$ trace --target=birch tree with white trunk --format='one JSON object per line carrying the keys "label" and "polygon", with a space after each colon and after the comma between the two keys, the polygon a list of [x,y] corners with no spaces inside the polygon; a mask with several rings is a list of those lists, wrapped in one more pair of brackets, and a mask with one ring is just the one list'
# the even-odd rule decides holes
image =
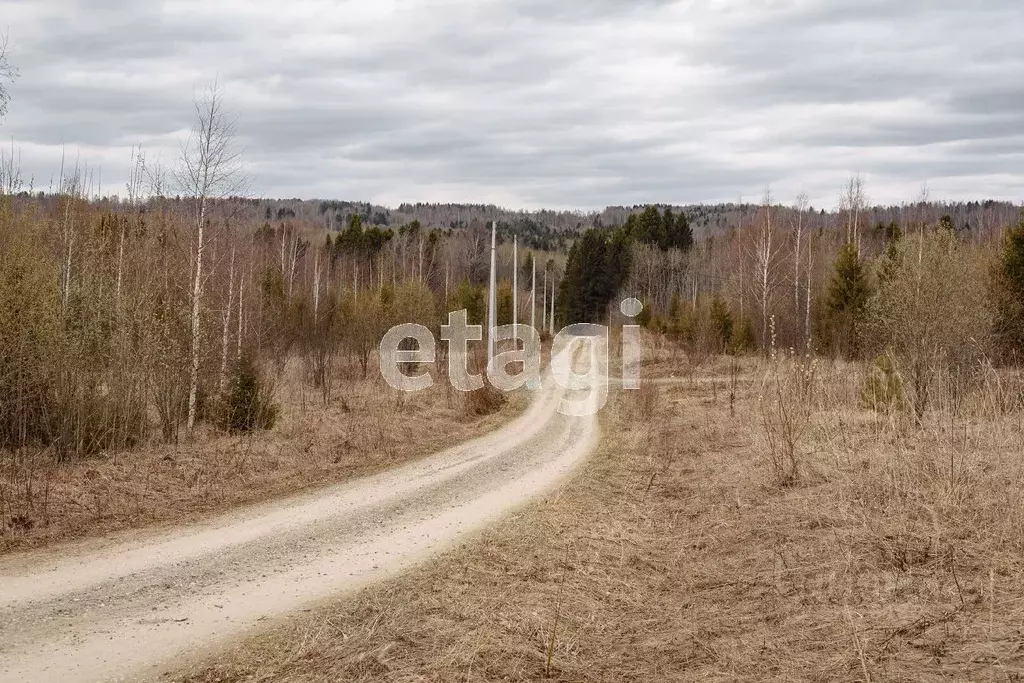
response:
{"label": "birch tree with white trunk", "polygon": [[779,284],[779,262],[780,252],[773,222],[773,202],[770,186],[764,192],[752,256],[755,268],[753,288],[755,300],[760,310],[761,320],[761,342],[766,352],[770,350],[771,343],[770,332],[770,321],[776,289]]}
{"label": "birch tree with white trunk", "polygon": [[203,263],[204,253],[209,236],[211,207],[218,200],[242,194],[246,184],[241,167],[241,156],[235,145],[236,123],[225,113],[223,89],[215,82],[194,99],[195,122],[188,139],[181,147],[176,179],[182,195],[190,199],[193,229],[191,245],[192,254],[191,291],[191,358],[188,401],[187,432],[191,434],[195,426],[200,362],[201,358],[202,302],[204,279]]}
{"label": "birch tree with white trunk", "polygon": [[840,211],[845,212],[847,224],[846,228],[847,242],[853,244],[859,255],[860,251],[860,216],[867,211],[868,201],[865,191],[863,178],[858,174],[850,177],[840,199]]}

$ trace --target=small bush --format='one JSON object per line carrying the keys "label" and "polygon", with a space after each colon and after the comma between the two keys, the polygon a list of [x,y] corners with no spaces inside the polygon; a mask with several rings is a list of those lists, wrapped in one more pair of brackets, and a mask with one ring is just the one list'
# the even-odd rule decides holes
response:
{"label": "small bush", "polygon": [[794,359],[776,361],[763,380],[758,400],[762,428],[768,465],[776,484],[783,486],[792,486],[798,484],[803,473],[804,457],[808,449],[807,440],[812,427],[815,408],[817,378],[815,360]]}
{"label": "small bush", "polygon": [[492,414],[498,412],[505,404],[507,400],[506,396],[500,391],[486,383],[482,388],[466,393],[465,406],[468,415],[480,417]]}
{"label": "small bush", "polygon": [[49,418],[49,432],[45,443],[52,448],[58,459],[62,461],[78,457],[89,457],[105,451],[128,450],[137,447],[145,437],[147,429],[144,406],[140,399],[141,392],[132,392],[133,387],[83,386],[74,383],[59,385],[51,404],[52,412]]}
{"label": "small bush", "polygon": [[279,415],[279,406],[272,401],[272,390],[268,383],[262,378],[257,365],[249,353],[243,353],[233,368],[227,393],[222,398],[218,418],[219,426],[233,433],[245,432],[272,428]]}
{"label": "small bush", "polygon": [[876,412],[888,412],[904,410],[906,406],[906,396],[902,379],[897,372],[890,356],[882,355],[876,359],[874,366],[865,379],[861,393],[862,406]]}
{"label": "small bush", "polygon": [[747,353],[756,349],[757,345],[751,321],[748,319],[744,318],[732,327],[732,332],[731,349],[732,353],[741,354]]}

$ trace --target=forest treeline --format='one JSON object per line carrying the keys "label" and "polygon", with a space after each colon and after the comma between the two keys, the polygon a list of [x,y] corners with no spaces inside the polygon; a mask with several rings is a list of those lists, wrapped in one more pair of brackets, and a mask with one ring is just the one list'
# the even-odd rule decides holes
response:
{"label": "forest treeline", "polygon": [[[550,239],[549,245],[535,247],[553,250],[556,243],[566,249],[570,246],[572,235],[592,227],[615,228],[623,225],[632,217],[639,218],[649,205],[612,206],[596,211],[513,210],[493,205],[438,203],[408,203],[390,207],[354,201],[283,199],[248,200],[264,214],[265,220],[295,218],[311,224],[318,221],[327,229],[338,231],[345,229],[353,216],[358,215],[364,224],[393,228],[416,221],[431,227],[459,229],[486,226],[496,220],[502,235],[518,234],[521,244],[534,239]],[[935,222],[942,216],[950,216],[958,232],[991,236],[1016,219],[1019,208],[1009,202],[992,200],[959,202],[941,202],[922,199],[914,203]],[[704,204],[677,205],[657,204],[660,211],[667,209],[676,215],[685,214],[696,237],[724,233],[760,208],[756,201]],[[869,225],[890,224],[907,211],[907,205],[863,206],[863,221]],[[822,221],[833,221],[842,208],[805,206],[804,211]],[[788,220],[793,207],[777,206],[781,218]]]}
{"label": "forest treeline", "polygon": [[[383,227],[353,211],[340,231],[289,206],[239,198],[246,185],[245,167],[234,145],[233,119],[225,114],[220,90],[212,89],[195,101],[195,125],[174,170],[164,170],[134,149],[124,197],[95,198],[86,168],[64,168],[55,191],[40,194],[25,186],[13,154],[0,162],[0,450],[16,454],[27,448],[45,448],[62,458],[130,448],[152,440],[174,442],[192,435],[203,423],[234,432],[271,427],[277,416],[273,386],[289,364],[301,367],[302,379],[327,402],[337,395],[333,385],[341,374],[369,375],[375,351],[386,330],[400,322],[419,322],[437,331],[447,310],[469,309],[471,323],[484,322],[492,234],[482,223],[457,229],[411,221]],[[520,319],[526,321],[535,260],[538,318],[545,317],[564,258],[527,247],[520,251]],[[504,237],[498,247],[499,322],[512,321],[512,253]]]}
{"label": "forest treeline", "polygon": [[[427,227],[415,220],[392,229],[364,223],[356,214],[340,232],[288,216],[281,219],[234,199],[210,199],[203,212],[203,256],[198,270],[195,198],[144,196],[145,160],[139,156],[131,201],[89,201],[74,171],[63,180],[61,192],[43,197],[4,194],[0,209],[0,448],[49,447],[64,457],[132,447],[149,439],[178,440],[204,421],[234,431],[270,426],[275,418],[271,384],[290,360],[301,364],[305,381],[328,401],[340,364],[367,374],[381,336],[393,323],[418,322],[437,330],[448,311],[466,308],[472,323],[484,323],[491,234],[485,225],[463,228]],[[651,205],[615,227],[588,228],[572,240],[567,254],[520,249],[520,320],[547,324],[550,297],[556,295],[556,324],[606,321],[622,297],[635,296],[646,304],[640,322],[696,355],[788,349],[847,358],[891,357],[923,406],[937,368],[964,373],[984,359],[1013,363],[1024,345],[1024,221],[985,236],[961,230],[944,215],[934,222],[909,207],[902,221],[870,226],[858,209],[832,215],[788,209],[766,202],[722,234],[695,237],[686,214]],[[511,244],[499,240],[499,323],[512,321]],[[536,310],[529,298],[536,259]]]}
{"label": "forest treeline", "polygon": [[[415,221],[434,228],[449,229],[483,228],[496,221],[502,238],[517,234],[522,245],[531,248],[567,251],[575,234],[592,227],[613,228],[623,225],[632,217],[638,218],[650,205],[610,206],[597,211],[514,210],[494,205],[439,203],[407,203],[392,207],[351,200],[248,198],[234,198],[250,219],[271,221],[296,220],[309,225],[320,224],[325,230],[344,231],[355,215],[363,225],[394,229]],[[1015,220],[1020,208],[1009,202],[995,200],[954,202],[921,200],[913,204],[935,221],[944,216],[949,216],[958,232],[991,236]],[[686,215],[689,225],[698,238],[726,232],[758,210],[759,203],[732,202],[725,203],[677,205],[658,204],[656,208]],[[909,205],[865,206],[863,220],[868,225],[887,225],[900,219]],[[807,206],[804,211],[825,222],[834,221],[841,209]],[[45,198],[51,191],[24,187],[18,192],[21,197]],[[794,207],[776,206],[782,218],[788,220]],[[101,198],[113,204],[124,199],[116,195]],[[100,199],[95,191],[85,189],[91,198]],[[0,149],[0,155],[10,156],[12,151]],[[546,240],[546,244],[534,243]]]}
{"label": "forest treeline", "polygon": [[[645,304],[639,322],[685,348],[693,359],[715,353],[786,349],[849,358],[886,357],[911,386],[918,406],[925,405],[936,372],[969,374],[981,361],[1016,362],[1024,339],[1024,223],[1009,220],[1005,203],[971,203],[941,214],[942,205],[921,201],[895,209],[868,206],[862,181],[855,177],[842,193],[838,212],[817,211],[801,198],[784,207],[767,193],[761,205],[722,205],[721,213],[661,206],[629,207],[586,215],[561,212],[507,212],[487,206],[403,205],[392,211],[357,202],[239,199],[245,184],[245,167],[233,144],[234,128],[215,89],[195,102],[196,124],[171,175],[134,149],[124,197],[96,198],[83,168],[64,169],[54,192],[39,193],[24,185],[12,154],[0,162],[0,449],[15,453],[29,447],[48,448],[62,458],[133,447],[150,439],[178,441],[204,422],[233,432],[269,427],[277,417],[272,385],[290,362],[300,364],[304,381],[329,402],[341,367],[366,375],[384,331],[400,322],[417,322],[437,330],[451,310],[468,309],[470,323],[485,322],[492,220],[498,225],[498,323],[511,322],[516,301],[519,320],[549,329],[552,297],[556,325],[612,320],[620,297],[635,296]],[[519,242],[518,273],[513,272],[512,238]]]}
{"label": "forest treeline", "polygon": [[[236,431],[268,426],[273,423],[272,384],[288,362],[300,362],[305,381],[328,401],[341,364],[366,375],[384,331],[401,322],[419,322],[437,331],[446,311],[467,308],[472,324],[485,322],[490,231],[425,228],[415,222],[391,230],[362,224],[357,215],[343,231],[333,232],[293,219],[266,221],[246,218],[232,201],[211,201],[205,208],[202,261],[197,272],[198,235],[192,201],[158,197],[114,204],[86,200],[73,176],[60,194],[41,199],[0,197],[0,449],[46,446],[65,456],[132,447],[150,438],[177,441],[203,421]],[[520,320],[529,321],[529,284],[537,258],[537,326],[560,271],[558,260],[527,249],[520,252]],[[499,246],[499,323],[512,321],[511,245]]]}
{"label": "forest treeline", "polygon": [[895,386],[921,416],[940,386],[948,399],[963,392],[986,369],[1024,359],[1024,215],[1018,213],[1012,223],[980,231],[966,229],[948,214],[934,215],[934,205],[922,202],[908,206],[888,223],[872,223],[861,180],[854,178],[840,199],[842,210],[830,215],[810,210],[800,198],[790,208],[776,205],[768,192],[762,205],[746,212],[727,230],[692,240],[687,234],[674,244],[670,230],[681,223],[672,211],[649,207],[617,228],[591,228],[571,248],[559,292],[559,310],[567,321],[615,319],[621,297],[635,296],[645,304],[640,323],[684,348],[694,363],[715,353],[761,352],[769,356],[784,352],[875,362],[884,385]]}

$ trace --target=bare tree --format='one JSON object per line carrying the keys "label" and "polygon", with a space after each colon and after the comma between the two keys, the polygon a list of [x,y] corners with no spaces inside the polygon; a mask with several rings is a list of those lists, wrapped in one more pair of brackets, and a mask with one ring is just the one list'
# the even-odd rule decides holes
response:
{"label": "bare tree", "polygon": [[859,255],[860,252],[860,233],[859,226],[861,213],[866,211],[868,199],[865,193],[863,178],[857,173],[850,178],[841,196],[840,203],[840,210],[846,213],[846,241],[854,245]]}
{"label": "bare tree", "polygon": [[18,75],[18,71],[8,60],[7,55],[8,37],[5,33],[0,39],[0,119],[5,115],[10,101],[10,94],[4,85],[4,81],[13,81]]}
{"label": "bare tree", "polygon": [[66,172],[64,160],[62,156],[58,193],[61,209],[60,225],[59,232],[63,257],[60,275],[60,300],[62,313],[66,310],[71,291],[73,258],[76,246],[77,228],[77,211],[82,195],[82,188],[81,169],[77,159],[74,169]]}
{"label": "bare tree", "polygon": [[[141,208],[142,194],[146,171],[145,156],[142,151],[141,145],[137,147],[133,145],[131,152],[131,165],[129,173],[129,178],[126,184],[128,202],[131,219],[137,221]],[[128,225],[128,221],[119,221],[118,251],[115,292],[115,305],[117,313],[121,312],[122,287],[124,267],[125,238]]]}
{"label": "bare tree", "polygon": [[196,119],[188,140],[181,147],[177,181],[182,193],[192,201],[194,230],[191,294],[191,364],[188,403],[187,431],[191,433],[194,428],[200,359],[201,317],[201,301],[203,290],[203,260],[208,219],[211,203],[229,196],[241,194],[245,184],[240,165],[240,153],[235,147],[235,121],[227,116],[223,108],[223,91],[215,81],[202,95],[195,98],[194,105]]}
{"label": "bare tree", "polygon": [[21,158],[20,149],[16,150],[14,146],[14,141],[12,137],[11,142],[10,153],[0,148],[0,195],[12,196],[21,191],[23,183],[21,173]]}
{"label": "bare tree", "polygon": [[773,223],[773,210],[771,190],[769,186],[765,191],[762,202],[761,213],[752,256],[755,267],[754,297],[760,309],[762,327],[761,334],[761,342],[766,351],[770,348],[769,324],[775,291],[780,284],[778,262],[780,255]]}
{"label": "bare tree", "polygon": [[967,243],[944,231],[931,231],[918,236],[917,244],[903,239],[897,243],[889,277],[883,281],[869,311],[868,337],[877,351],[889,349],[908,388],[916,417],[921,420],[936,390],[945,389],[950,400],[959,401],[969,379],[977,374],[982,364],[992,328],[994,308],[986,282],[987,255],[984,249]]}

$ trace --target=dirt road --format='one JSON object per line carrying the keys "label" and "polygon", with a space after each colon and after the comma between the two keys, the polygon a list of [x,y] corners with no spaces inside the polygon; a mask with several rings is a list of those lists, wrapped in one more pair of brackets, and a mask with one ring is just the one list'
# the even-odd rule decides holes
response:
{"label": "dirt road", "polygon": [[[493,521],[524,502],[557,486],[597,442],[596,417],[568,417],[557,412],[559,401],[570,392],[548,372],[529,409],[518,420],[489,435],[391,471],[288,500],[239,510],[209,522],[124,542],[96,541],[0,559],[0,681],[64,682],[148,681],[218,647],[244,632],[396,572]],[[563,376],[567,362],[553,364]]]}

